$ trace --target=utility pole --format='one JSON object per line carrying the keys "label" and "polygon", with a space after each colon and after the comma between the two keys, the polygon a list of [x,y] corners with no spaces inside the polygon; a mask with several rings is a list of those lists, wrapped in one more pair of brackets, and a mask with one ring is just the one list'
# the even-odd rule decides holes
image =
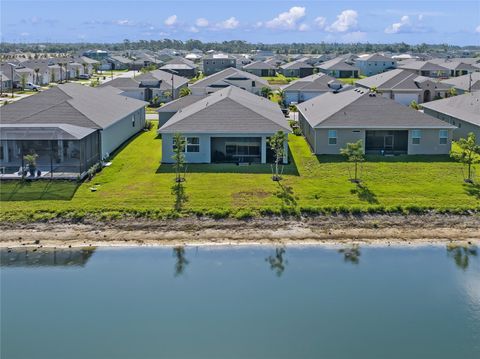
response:
{"label": "utility pole", "polygon": [[469,91],[471,94],[472,90],[472,74],[470,71],[469,78]]}
{"label": "utility pole", "polygon": [[16,65],[12,63],[8,63],[8,64],[11,68],[11,94],[12,100],[14,97],[14,68]]}

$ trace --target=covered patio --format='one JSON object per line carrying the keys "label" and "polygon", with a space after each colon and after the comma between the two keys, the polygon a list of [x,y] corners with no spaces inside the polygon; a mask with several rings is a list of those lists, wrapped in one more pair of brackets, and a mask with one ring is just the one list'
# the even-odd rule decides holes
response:
{"label": "covered patio", "polygon": [[368,154],[390,154],[394,155],[403,154],[407,154],[408,150],[408,130],[366,130],[365,153]]}

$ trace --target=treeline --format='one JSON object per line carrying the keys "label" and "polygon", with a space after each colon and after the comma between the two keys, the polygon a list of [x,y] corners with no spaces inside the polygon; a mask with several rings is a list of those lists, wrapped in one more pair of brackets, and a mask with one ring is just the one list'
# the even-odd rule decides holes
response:
{"label": "treeline", "polygon": [[202,42],[198,40],[189,40],[185,41],[166,39],[161,40],[148,40],[133,41],[125,40],[119,43],[44,43],[38,44],[16,43],[0,43],[0,53],[16,52],[21,51],[39,53],[43,52],[56,53],[76,52],[88,49],[97,49],[113,51],[136,50],[149,50],[156,51],[168,48],[173,49],[190,51],[194,49],[205,51],[212,50],[233,53],[246,53],[255,50],[268,50],[280,54],[294,54],[298,53],[313,54],[336,53],[342,54],[346,53],[375,52],[386,51],[400,53],[409,52],[424,53],[442,52],[456,50],[473,50],[479,48],[472,46],[463,47],[444,44],[428,44],[410,45],[405,43],[387,44],[354,43],[350,44],[338,43],[301,43],[267,44],[260,43],[254,44],[239,40],[216,42]]}

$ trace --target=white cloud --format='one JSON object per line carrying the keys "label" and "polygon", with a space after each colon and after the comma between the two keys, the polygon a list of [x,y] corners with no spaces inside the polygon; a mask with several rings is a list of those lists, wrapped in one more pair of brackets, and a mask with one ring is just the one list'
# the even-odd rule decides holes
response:
{"label": "white cloud", "polygon": [[480,25],[478,25],[475,30],[476,33],[480,33]]}
{"label": "white cloud", "polygon": [[120,19],[118,20],[114,20],[113,23],[120,26],[133,26],[135,23],[133,21],[126,19]]}
{"label": "white cloud", "polygon": [[239,25],[239,21],[234,17],[230,17],[230,18],[217,24],[217,26],[223,29],[234,29],[238,27]]}
{"label": "white cloud", "polygon": [[281,13],[278,16],[271,20],[266,22],[265,26],[268,28],[277,29],[295,29],[299,20],[306,16],[306,7],[300,7],[296,6],[289,9],[289,11]]}
{"label": "white cloud", "polygon": [[199,31],[199,30],[196,26],[193,26],[189,27],[188,31],[194,33],[198,33]]}
{"label": "white cloud", "polygon": [[177,22],[177,15],[172,15],[168,17],[164,22],[165,25],[170,27],[175,25]]}
{"label": "white cloud", "polygon": [[304,23],[303,23],[299,25],[298,30],[304,32],[302,31],[306,31],[310,30],[310,26]]}
{"label": "white cloud", "polygon": [[326,25],[326,18],[324,17],[319,16],[314,20],[316,27],[320,29],[324,29]]}
{"label": "white cloud", "polygon": [[358,23],[358,13],[354,10],[345,10],[337,16],[336,21],[326,28],[327,31],[332,32],[346,32],[356,27]]}
{"label": "white cloud", "polygon": [[207,19],[203,18],[198,18],[195,23],[196,26],[199,27],[207,27],[209,25],[209,21]]}
{"label": "white cloud", "polygon": [[350,32],[343,35],[342,37],[342,41],[348,43],[353,43],[360,42],[366,39],[367,34],[366,32],[358,31],[353,31],[355,32]]}
{"label": "white cloud", "polygon": [[394,23],[386,28],[384,33],[390,34],[394,34],[399,33],[405,31],[406,28],[410,28],[411,24],[410,17],[406,15],[405,15],[401,17],[400,22]]}

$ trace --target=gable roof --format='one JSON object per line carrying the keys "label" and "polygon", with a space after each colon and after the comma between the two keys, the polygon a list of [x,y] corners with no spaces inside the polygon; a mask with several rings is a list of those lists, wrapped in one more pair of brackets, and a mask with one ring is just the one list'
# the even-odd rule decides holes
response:
{"label": "gable roof", "polygon": [[197,66],[191,61],[187,59],[179,57],[175,57],[160,68],[161,69],[174,69],[172,70],[179,69],[184,70],[184,69],[188,70],[195,69]]}
{"label": "gable roof", "polygon": [[189,80],[187,78],[170,73],[165,71],[159,70],[155,70],[144,74],[142,74],[136,77],[135,80],[140,81],[157,80],[167,84],[171,87],[172,81],[172,77],[173,75],[174,87],[178,87],[188,83]]}
{"label": "gable roof", "polygon": [[335,83],[341,83],[334,78],[330,76],[323,73],[317,73],[319,74],[314,74],[291,82],[291,83],[282,89],[285,91],[330,91],[331,89],[328,84]]}
{"label": "gable roof", "polygon": [[285,69],[292,69],[290,70],[305,68],[313,68],[313,66],[305,62],[304,59],[300,59],[281,65],[280,68]]}
{"label": "gable roof", "polygon": [[200,80],[189,86],[192,88],[204,88],[209,87],[213,85],[219,85],[225,87],[232,85],[228,78],[243,78],[258,82],[264,86],[270,87],[269,83],[265,80],[253,74],[237,69],[238,68],[229,67],[219,72],[215,73]]}
{"label": "gable roof", "polygon": [[441,82],[452,86],[458,89],[465,91],[470,91],[470,78],[471,80],[471,91],[480,91],[480,72],[473,72],[473,73],[456,77],[451,78],[443,80]]}
{"label": "gable roof", "polygon": [[25,98],[6,106],[0,108],[2,124],[68,124],[81,127],[100,129],[105,128],[146,105],[146,102],[119,95],[117,90],[111,87],[95,88],[72,83],[60,85]]}
{"label": "gable roof", "polygon": [[345,59],[341,57],[337,57],[337,58],[324,62],[318,66],[318,68],[326,70],[333,70],[350,71],[359,70],[356,67],[349,64],[345,62]]}
{"label": "gable roof", "polygon": [[176,112],[206,97],[208,95],[194,95],[190,94],[190,95],[185,96],[169,102],[164,105],[157,110],[157,112],[161,113],[166,112]]}
{"label": "gable roof", "polygon": [[422,90],[418,84],[427,81],[435,83],[437,89],[447,89],[451,87],[444,83],[432,78],[421,76],[410,70],[402,69],[395,69],[365,78],[361,79],[356,82],[357,85],[362,87],[371,88],[375,87],[379,90],[383,91],[390,90],[420,91]]}
{"label": "gable roof", "polygon": [[399,128],[403,129],[416,128],[456,128],[447,123],[398,103],[392,100],[370,94],[368,90],[357,89],[353,89],[335,94],[330,92],[302,103],[297,106],[299,111],[313,128],[374,128],[378,129],[387,128]]}
{"label": "gable roof", "polygon": [[244,66],[243,69],[255,69],[264,70],[262,69],[270,70],[274,70],[275,68],[275,67],[268,63],[261,61],[256,61],[258,62],[253,62]]}
{"label": "gable roof", "polygon": [[404,63],[402,63],[398,66],[399,68],[415,70],[422,71],[445,71],[449,70],[445,67],[429,61],[421,61],[411,60],[413,61],[408,61]]}
{"label": "gable roof", "polygon": [[180,110],[165,123],[159,131],[159,133],[217,133],[228,134],[273,133],[277,131],[290,132],[288,123],[281,111],[279,106],[271,101],[234,86],[231,86],[214,93],[195,103]]}
{"label": "gable roof", "polygon": [[372,54],[370,54],[362,56],[358,56],[360,57],[356,58],[356,61],[363,61],[382,62],[396,62],[396,60],[392,58],[376,53]]}
{"label": "gable roof", "polygon": [[460,119],[480,127],[480,92],[472,92],[474,93],[469,93],[444,99],[434,101],[422,104],[423,107]]}

